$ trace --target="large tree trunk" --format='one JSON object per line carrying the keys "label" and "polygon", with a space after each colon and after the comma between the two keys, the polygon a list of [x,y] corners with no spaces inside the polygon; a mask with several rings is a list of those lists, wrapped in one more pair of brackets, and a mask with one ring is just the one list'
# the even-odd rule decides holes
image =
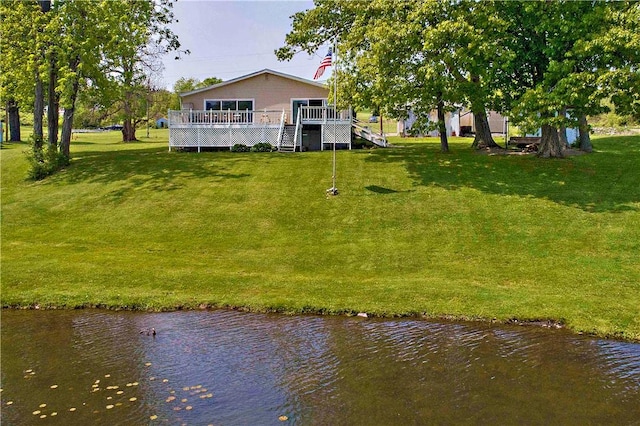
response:
{"label": "large tree trunk", "polygon": [[540,146],[538,156],[545,158],[551,158],[549,157],[559,158],[564,156],[564,148],[560,141],[557,128],[547,124],[543,124],[542,127],[542,134]]}
{"label": "large tree trunk", "polygon": [[[39,71],[35,71],[35,88],[34,111],[34,122],[33,126],[34,148],[35,151],[39,151],[42,147],[44,138],[43,131],[44,101],[44,91],[42,79],[40,77]],[[51,7],[51,0],[39,0],[38,2],[43,13],[49,12]],[[37,31],[42,32],[42,28]]]}
{"label": "large tree trunk", "polygon": [[133,100],[133,95],[130,91],[125,94],[123,105],[124,116],[122,133],[123,137],[123,142],[129,142],[138,141],[135,134],[136,130],[133,121],[133,114],[132,110]]}
{"label": "large tree trunk", "polygon": [[481,109],[483,110],[477,112],[473,111],[474,120],[475,126],[475,137],[473,142],[472,147],[477,149],[492,148],[501,148],[494,140],[492,136],[491,131],[485,109]]}
{"label": "large tree trunk", "polygon": [[60,153],[64,155],[67,159],[70,158],[70,145],[72,133],[73,125],[73,121],[75,110],[75,106],[64,109],[62,130],[59,149],[60,149]]}
{"label": "large tree trunk", "polygon": [[[565,148],[569,148],[569,145],[566,132],[566,125],[563,123],[558,129],[560,142]],[[567,112],[566,108],[564,108],[560,111],[560,115],[561,115],[566,118],[566,112]]]}
{"label": "large tree trunk", "polygon": [[579,144],[580,150],[587,152],[592,152],[593,148],[591,143],[589,131],[589,127],[587,122],[587,118],[585,114],[580,114],[578,118],[579,122]]}
{"label": "large tree trunk", "polygon": [[[70,98],[69,107],[64,109],[62,130],[60,142],[60,153],[70,160],[70,147],[73,125],[73,121],[75,110],[75,104],[79,88],[79,80],[77,75],[73,82]],[[71,69],[76,69],[80,59],[76,58],[75,67]]]}
{"label": "large tree trunk", "polygon": [[44,99],[43,84],[37,73],[36,74],[35,90],[34,109],[33,118],[34,122],[33,126],[34,150],[38,150],[42,148],[43,140],[43,126],[44,104]]}
{"label": "large tree trunk", "polygon": [[10,133],[9,134],[9,141],[17,142],[21,141],[20,122],[19,113],[19,107],[17,101],[14,99],[9,99],[7,103],[8,120],[9,120],[8,124]]}
{"label": "large tree trunk", "polygon": [[51,148],[57,148],[58,142],[59,118],[59,96],[56,92],[56,88],[58,77],[57,73],[55,53],[52,53],[49,62],[49,72],[48,95],[48,109],[47,113],[48,135],[48,142]]}
{"label": "large tree trunk", "polygon": [[137,141],[136,135],[135,134],[136,130],[131,119],[129,118],[128,118],[124,120],[123,125],[122,133],[123,135],[123,142],[130,142]]}
{"label": "large tree trunk", "polygon": [[[473,114],[475,127],[475,135],[472,147],[476,149],[493,148],[501,148],[493,139],[487,116],[486,107],[483,98],[476,98],[471,99],[471,110]],[[476,89],[478,93],[482,92],[480,89],[480,80],[479,76],[471,74],[471,82],[479,87]]]}
{"label": "large tree trunk", "polygon": [[441,152],[449,152],[449,149],[447,135],[445,119],[444,103],[440,100],[437,107],[438,121],[438,125],[440,137],[441,145]]}

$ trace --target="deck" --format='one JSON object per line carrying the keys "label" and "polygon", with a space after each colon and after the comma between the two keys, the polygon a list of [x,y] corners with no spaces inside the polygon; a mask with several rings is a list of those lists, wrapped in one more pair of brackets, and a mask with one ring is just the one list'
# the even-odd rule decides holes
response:
{"label": "deck", "polygon": [[286,110],[238,111],[189,110],[169,111],[169,149],[195,148],[199,151],[203,148],[230,148],[237,144],[252,146],[258,143],[269,143],[283,151],[293,151],[302,149],[303,127],[313,125],[320,126],[322,138],[321,145],[323,150],[326,144],[345,144],[351,147],[351,111],[337,111],[331,107],[316,107],[302,106],[295,115]]}

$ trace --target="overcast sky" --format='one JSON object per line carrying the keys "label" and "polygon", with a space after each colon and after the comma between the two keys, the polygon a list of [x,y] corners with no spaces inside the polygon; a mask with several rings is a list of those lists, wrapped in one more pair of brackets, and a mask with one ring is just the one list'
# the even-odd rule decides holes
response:
{"label": "overcast sky", "polygon": [[[174,13],[179,22],[171,25],[172,30],[178,35],[182,48],[190,50],[191,55],[182,55],[182,59],[174,61],[175,54],[168,55],[163,62],[165,67],[161,84],[166,88],[171,90],[175,81],[182,77],[203,80],[208,77],[216,77],[227,80],[267,68],[311,80],[326,51],[326,48],[312,56],[300,52],[290,62],[279,62],[275,56],[274,50],[284,45],[285,36],[291,29],[291,17],[295,12],[307,10],[313,7],[312,0],[283,0],[279,1],[267,0],[178,0],[174,6]],[[328,68],[321,80],[327,79],[331,74]]]}

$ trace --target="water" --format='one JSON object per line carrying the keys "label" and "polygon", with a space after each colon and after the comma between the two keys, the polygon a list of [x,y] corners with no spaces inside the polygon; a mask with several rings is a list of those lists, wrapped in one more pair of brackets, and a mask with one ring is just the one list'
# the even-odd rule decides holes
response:
{"label": "water", "polygon": [[[3,311],[1,337],[1,425],[143,425],[147,424],[194,425],[365,425],[450,424],[640,424],[640,345],[575,336],[565,331],[527,327],[400,320],[254,314],[229,311],[154,313],[83,311]],[[156,337],[139,332],[152,327],[158,331]]]}

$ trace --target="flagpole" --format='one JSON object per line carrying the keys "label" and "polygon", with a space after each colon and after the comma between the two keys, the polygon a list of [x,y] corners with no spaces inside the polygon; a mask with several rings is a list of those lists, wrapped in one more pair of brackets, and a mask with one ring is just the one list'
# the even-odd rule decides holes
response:
{"label": "flagpole", "polygon": [[338,190],[336,184],[337,167],[336,166],[336,154],[337,132],[338,101],[337,92],[338,67],[337,56],[337,44],[334,38],[333,47],[333,58],[332,58],[334,65],[334,124],[333,143],[332,160],[333,164],[332,175],[332,187],[327,192],[333,195],[338,195]]}
{"label": "flagpole", "polygon": [[334,70],[335,74],[334,79],[334,105],[335,109],[334,114],[334,132],[333,155],[333,195],[337,195],[336,176],[336,153],[337,131],[338,100],[337,89],[338,72],[337,47],[334,39],[334,46],[335,64]]}

